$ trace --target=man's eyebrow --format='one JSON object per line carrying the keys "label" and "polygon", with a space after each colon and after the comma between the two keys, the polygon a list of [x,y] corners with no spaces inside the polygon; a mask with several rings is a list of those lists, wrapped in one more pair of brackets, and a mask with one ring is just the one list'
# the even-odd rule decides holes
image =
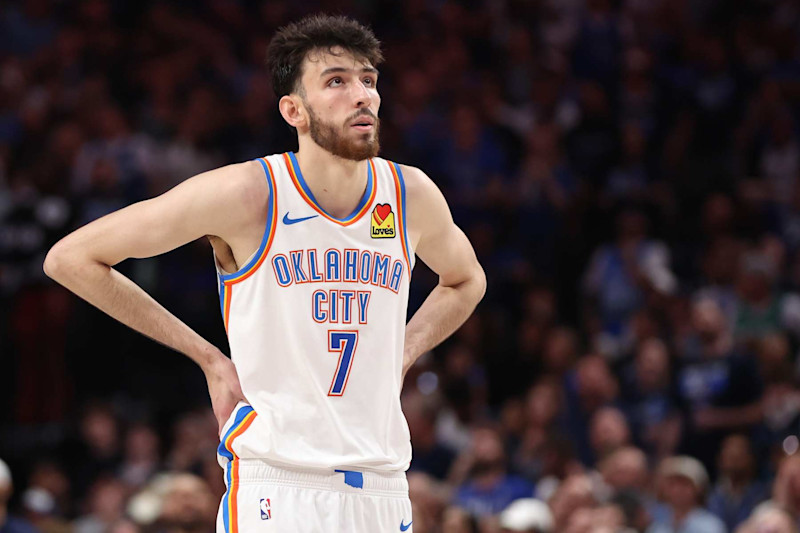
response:
{"label": "man's eyebrow", "polygon": [[[323,77],[333,73],[345,73],[354,69],[347,69],[343,67],[329,67],[321,72],[320,77]],[[360,72],[377,74],[380,72],[375,68],[370,66],[368,67],[363,67]]]}

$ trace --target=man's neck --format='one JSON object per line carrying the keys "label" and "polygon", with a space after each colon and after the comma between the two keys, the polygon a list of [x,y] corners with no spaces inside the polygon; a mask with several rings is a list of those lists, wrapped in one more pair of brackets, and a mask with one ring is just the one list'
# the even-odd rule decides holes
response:
{"label": "man's neck", "polygon": [[683,524],[688,517],[689,514],[693,511],[694,507],[677,507],[673,508],[673,524],[677,529]]}
{"label": "man's neck", "polygon": [[359,204],[367,187],[368,161],[357,161],[347,160],[333,155],[320,147],[310,139],[300,138],[300,147],[296,155],[304,179],[320,206],[329,214],[337,218],[344,218],[351,214]]}

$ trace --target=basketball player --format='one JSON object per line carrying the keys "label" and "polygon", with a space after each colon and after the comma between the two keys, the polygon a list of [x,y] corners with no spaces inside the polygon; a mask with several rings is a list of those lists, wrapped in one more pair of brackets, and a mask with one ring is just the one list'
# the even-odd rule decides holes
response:
{"label": "basketball player", "polygon": [[[344,17],[313,16],[280,29],[269,47],[269,64],[282,118],[297,131],[299,150],[220,168],[195,176],[162,195],[130,206],[82,227],[51,248],[44,265],[48,275],[116,319],[192,358],[204,371],[220,429],[219,457],[228,487],[218,514],[218,531],[349,532],[413,531],[405,472],[411,460],[410,436],[399,400],[404,374],[421,354],[437,345],[465,321],[485,292],[485,276],[465,235],[455,226],[443,196],[423,171],[377,158],[379,121],[378,65],[382,59],[378,41],[370,30]],[[111,267],[126,259],[156,256],[203,236],[210,236],[218,273],[221,310],[232,353],[232,361]],[[416,255],[439,275],[439,283],[406,326],[409,282]]]}

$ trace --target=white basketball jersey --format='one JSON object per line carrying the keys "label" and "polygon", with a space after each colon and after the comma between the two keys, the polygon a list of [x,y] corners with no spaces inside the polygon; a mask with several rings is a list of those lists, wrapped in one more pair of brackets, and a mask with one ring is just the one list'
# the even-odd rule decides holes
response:
{"label": "white basketball jersey", "polygon": [[355,211],[346,219],[333,218],[318,205],[304,179],[293,152],[260,159],[270,191],[267,226],[260,247],[240,271],[228,274],[218,268],[221,306],[232,355],[244,394],[254,410],[246,419],[227,421],[222,446],[231,457],[263,459],[273,464],[309,468],[354,468],[380,470],[406,470],[411,460],[410,436],[400,403],[403,352],[409,282],[414,262],[405,229],[405,187],[399,166],[377,157],[368,161],[367,190]]}

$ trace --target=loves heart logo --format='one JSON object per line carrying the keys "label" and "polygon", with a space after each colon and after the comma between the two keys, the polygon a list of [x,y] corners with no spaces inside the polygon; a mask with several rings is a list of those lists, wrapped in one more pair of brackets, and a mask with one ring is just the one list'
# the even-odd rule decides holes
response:
{"label": "loves heart logo", "polygon": [[394,214],[392,211],[390,204],[377,204],[372,212],[371,227],[370,233],[372,238],[393,238],[395,234]]}
{"label": "loves heart logo", "polygon": [[373,212],[373,217],[375,221],[380,226],[392,212],[390,204],[378,204],[375,208]]}

